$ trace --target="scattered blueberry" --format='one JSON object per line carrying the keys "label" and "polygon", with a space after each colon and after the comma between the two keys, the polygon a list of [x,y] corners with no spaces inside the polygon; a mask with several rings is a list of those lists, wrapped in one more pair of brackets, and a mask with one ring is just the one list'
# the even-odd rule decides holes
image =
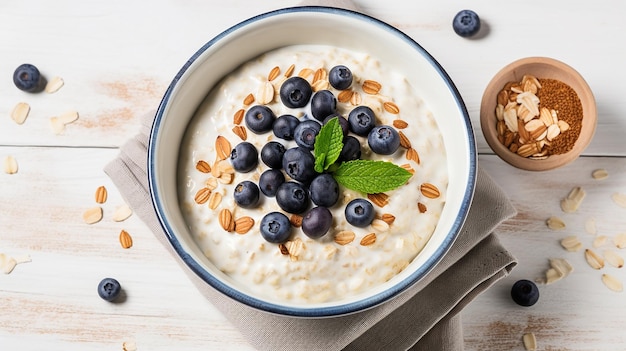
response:
{"label": "scattered blueberry", "polygon": [[531,281],[527,280],[520,280],[515,282],[511,290],[511,296],[514,301],[519,305],[527,307],[534,305],[538,301],[539,297],[539,291],[535,283]]}
{"label": "scattered blueberry", "polygon": [[281,170],[277,169],[269,169],[262,173],[259,179],[259,188],[263,194],[269,197],[274,197],[280,185],[285,182],[285,178]]}
{"label": "scattered blueberry", "polygon": [[349,88],[352,83],[353,77],[350,69],[343,65],[337,65],[332,68],[329,72],[329,84],[336,89],[341,90],[345,90]]}
{"label": "scattered blueberry", "polygon": [[291,225],[288,218],[283,214],[279,212],[272,212],[265,215],[262,219],[260,225],[260,232],[263,238],[267,241],[271,243],[281,243],[287,241],[290,235],[291,229]]}
{"label": "scattered blueberry", "polygon": [[275,141],[270,141],[262,147],[260,156],[262,161],[269,167],[274,169],[278,169],[282,168],[282,162],[283,156],[286,150],[284,146],[280,143]]}
{"label": "scattered blueberry", "polygon": [[259,187],[255,183],[251,181],[246,180],[241,182],[235,186],[234,191],[234,199],[237,204],[238,205],[243,208],[253,208],[258,204],[260,197]]}
{"label": "scattered blueberry", "polygon": [[286,150],[283,156],[283,169],[288,176],[297,181],[308,183],[314,178],[316,174],[314,170],[315,159],[311,152],[303,148],[297,147]]}
{"label": "scattered blueberry", "polygon": [[365,227],[369,225],[373,221],[375,214],[373,206],[369,201],[361,198],[357,198],[349,202],[345,209],[345,217],[348,222],[349,223],[357,227]]}
{"label": "scattered blueberry", "polygon": [[369,132],[368,137],[368,144],[371,150],[377,154],[386,155],[390,155],[394,153],[398,148],[400,144],[400,138],[398,132],[392,127],[384,125],[376,127]]}
{"label": "scattered blueberry", "polygon": [[344,137],[343,142],[343,147],[340,154],[339,159],[341,161],[350,161],[360,159],[361,155],[361,145],[359,140],[353,136],[349,135]]}
{"label": "scattered blueberry", "polygon": [[249,129],[256,134],[262,134],[272,130],[274,122],[277,119],[274,113],[269,107],[262,105],[255,105],[248,109],[245,115],[245,123],[248,128]]}
{"label": "scattered blueberry", "polygon": [[282,83],[280,90],[280,99],[285,106],[291,108],[298,108],[306,106],[310,99],[312,94],[312,89],[308,81],[298,76],[294,76],[289,78]]}
{"label": "scattered blueberry", "polygon": [[296,128],[300,122],[298,118],[292,115],[282,115],[277,118],[273,125],[273,132],[276,137],[285,140],[293,140]]}
{"label": "scattered blueberry", "polygon": [[337,104],[337,100],[331,91],[327,90],[321,90],[312,95],[310,108],[312,116],[317,120],[322,121],[328,116],[336,112]]}
{"label": "scattered blueberry", "polygon": [[304,233],[309,237],[314,239],[319,238],[325,235],[331,227],[333,218],[331,213],[329,209],[325,207],[314,207],[306,213],[302,219],[301,227]]}
{"label": "scattered blueberry", "polygon": [[20,90],[33,93],[42,91],[45,87],[46,82],[37,67],[31,64],[22,64],[15,69],[13,76],[13,81],[16,87]]}
{"label": "scattered blueberry", "polygon": [[289,181],[280,185],[276,193],[276,200],[279,206],[285,211],[290,213],[299,214],[305,212],[309,205],[309,197],[308,192],[300,183]]}
{"label": "scattered blueberry", "polygon": [[248,142],[242,142],[235,146],[231,152],[230,158],[232,166],[235,170],[239,172],[244,173],[248,172],[256,168],[258,164],[258,152],[254,145]]}
{"label": "scattered blueberry", "polygon": [[336,113],[333,113],[325,118],[323,122],[323,124],[325,124],[333,118],[337,117],[338,118],[338,122],[342,129],[343,134],[344,136],[348,135],[349,131],[349,125],[348,120],[341,115]]}
{"label": "scattered blueberry", "polygon": [[375,127],[376,121],[375,114],[371,108],[364,106],[359,106],[350,111],[348,117],[349,129],[355,134],[361,136],[367,136],[370,131]]}
{"label": "scattered blueberry", "polygon": [[320,131],[321,125],[317,121],[311,120],[307,120],[302,122],[297,126],[295,130],[294,139],[297,145],[304,148],[313,151],[316,137]]}
{"label": "scattered blueberry", "polygon": [[107,301],[113,301],[120,295],[121,289],[121,285],[116,279],[112,278],[105,278],[101,280],[98,286],[98,295],[103,299]]}
{"label": "scattered blueberry", "polygon": [[337,201],[339,197],[339,188],[338,184],[331,174],[321,174],[316,177],[312,181],[309,186],[310,195],[312,202],[318,206],[327,207],[332,207]]}
{"label": "scattered blueberry", "polygon": [[470,10],[462,10],[456,14],[453,20],[453,29],[459,36],[464,37],[470,37],[478,33],[481,25],[479,17],[474,11]]}

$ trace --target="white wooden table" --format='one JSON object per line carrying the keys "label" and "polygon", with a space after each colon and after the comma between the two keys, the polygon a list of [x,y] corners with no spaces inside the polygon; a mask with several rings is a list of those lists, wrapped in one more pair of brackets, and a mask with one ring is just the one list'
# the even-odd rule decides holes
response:
{"label": "white wooden table", "polygon": [[[135,215],[123,222],[113,222],[112,213],[124,201],[102,169],[118,152],[118,147],[139,130],[140,115],[156,107],[171,78],[194,51],[223,29],[258,13],[298,3],[294,1],[125,1],[89,2],[73,0],[45,1],[0,2],[0,157],[13,156],[20,168],[16,174],[0,173],[0,253],[19,258],[30,256],[32,262],[20,264],[9,274],[0,274],[0,350],[121,350],[124,342],[135,342],[139,350],[252,350],[239,333],[194,288],[171,257]],[[521,338],[525,332],[535,332],[541,350],[626,350],[626,295],[606,289],[599,277],[606,272],[626,282],[626,270],[608,266],[598,272],[587,265],[582,252],[568,253],[558,243],[566,235],[577,235],[587,249],[596,238],[585,230],[585,222],[595,218],[598,235],[611,237],[626,231],[626,211],[611,200],[612,193],[626,193],[626,48],[624,44],[626,5],[620,1],[475,1],[471,5],[489,28],[488,36],[472,41],[456,36],[451,27],[452,17],[464,6],[455,1],[391,1],[357,0],[364,11],[398,27],[423,45],[443,65],[457,85],[472,116],[480,153],[480,164],[505,190],[520,213],[500,227],[501,239],[520,261],[513,273],[476,299],[463,313],[466,350],[523,350]],[[482,92],[490,78],[504,65],[519,58],[536,55],[554,57],[571,65],[585,77],[595,93],[600,121],[594,139],[582,158],[556,171],[532,173],[513,168],[492,154],[480,132],[478,111]],[[567,258],[576,270],[569,277],[549,285],[540,285],[541,300],[532,308],[517,307],[509,297],[510,287],[515,280],[541,278],[551,257]],[[25,94],[14,87],[11,79],[14,68],[25,61],[37,65],[48,77],[61,76],[66,84],[55,94]],[[122,304],[110,304],[100,299],[95,291],[99,280],[108,275],[121,281],[128,295]],[[82,212],[95,205],[94,191],[103,184],[109,191],[102,221],[91,226],[82,222]],[[577,214],[562,214],[558,202],[576,185],[587,190],[587,196]],[[71,109],[79,112],[80,118],[59,135],[53,133],[48,119]],[[20,100],[29,103],[32,109],[25,123],[19,126],[10,117],[11,110]],[[567,230],[556,232],[547,228],[544,221],[553,214],[566,221]],[[125,251],[117,240],[122,228],[132,235],[135,245]],[[591,178],[592,170],[606,168],[610,178],[601,181]],[[625,257],[626,250],[613,249]]]}

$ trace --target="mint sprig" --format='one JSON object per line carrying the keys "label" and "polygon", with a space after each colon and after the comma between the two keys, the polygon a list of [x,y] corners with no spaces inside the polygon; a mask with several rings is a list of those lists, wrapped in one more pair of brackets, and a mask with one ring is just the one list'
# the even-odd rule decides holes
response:
{"label": "mint sprig", "polygon": [[409,171],[390,162],[369,160],[353,160],[341,164],[335,171],[333,176],[338,183],[350,189],[369,194],[379,193],[391,190],[403,185],[409,180],[412,175]]}
{"label": "mint sprig", "polygon": [[321,127],[320,131],[316,137],[314,148],[315,163],[314,168],[316,172],[321,173],[325,171],[332,174],[335,180],[344,187],[367,194],[374,194],[392,190],[406,184],[412,175],[409,171],[390,162],[370,160],[355,160],[336,164],[343,147],[343,131],[336,116]]}
{"label": "mint sprig", "polygon": [[322,127],[316,138],[314,146],[315,165],[314,168],[316,172],[321,173],[328,169],[331,165],[335,163],[339,157],[343,146],[343,131],[338,121],[338,117],[334,117],[325,124]]}

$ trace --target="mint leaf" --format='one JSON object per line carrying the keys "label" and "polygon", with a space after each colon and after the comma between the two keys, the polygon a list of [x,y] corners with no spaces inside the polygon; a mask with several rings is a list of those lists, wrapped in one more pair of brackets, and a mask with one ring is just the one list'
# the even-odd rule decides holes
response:
{"label": "mint leaf", "polygon": [[347,188],[367,194],[373,194],[392,190],[405,184],[412,175],[409,171],[390,162],[367,160],[353,160],[341,164],[333,174],[336,181]]}
{"label": "mint leaf", "polygon": [[338,117],[334,117],[324,125],[322,127],[316,138],[314,146],[315,166],[314,168],[316,172],[321,173],[338,160],[343,146],[343,131],[338,121]]}

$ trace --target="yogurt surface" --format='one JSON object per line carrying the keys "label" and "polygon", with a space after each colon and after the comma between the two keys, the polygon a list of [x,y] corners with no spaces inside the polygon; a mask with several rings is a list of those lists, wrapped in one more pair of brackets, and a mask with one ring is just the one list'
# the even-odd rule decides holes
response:
{"label": "yogurt surface", "polygon": [[[368,54],[326,46],[307,45],[286,47],[269,52],[245,64],[224,78],[209,94],[194,115],[182,143],[179,158],[179,199],[183,215],[194,238],[208,259],[244,290],[271,301],[297,303],[315,303],[341,300],[386,282],[407,267],[422,249],[434,231],[445,203],[448,180],[447,160],[443,140],[436,121],[428,109],[428,103],[420,98],[402,74]],[[354,227],[345,220],[344,209],[349,200],[368,196],[340,186],[340,199],[332,208],[333,224],[329,232],[320,239],[310,239],[297,227],[293,227],[291,237],[282,245],[269,243],[260,235],[259,224],[264,215],[274,211],[283,212],[274,199],[261,194],[261,201],[255,209],[238,208],[233,198],[234,187],[241,181],[250,180],[258,184],[259,175],[269,168],[260,161],[257,169],[251,172],[221,176],[217,168],[230,174],[228,160],[217,162],[216,137],[221,136],[227,139],[233,147],[242,141],[241,131],[235,132],[237,114],[256,104],[265,104],[278,116],[288,113],[304,120],[310,114],[309,107],[295,109],[284,107],[278,95],[282,81],[293,75],[299,75],[311,82],[314,90],[327,89],[339,98],[336,111],[346,118],[351,110],[359,105],[369,106],[376,114],[378,124],[394,126],[405,135],[410,144],[409,150],[405,142],[394,154],[385,156],[372,153],[365,138],[356,136],[361,141],[362,159],[385,160],[407,169],[413,173],[407,184],[379,196],[386,197],[386,203],[373,201],[376,214],[375,222],[364,228]],[[228,208],[236,219],[249,216],[255,224],[246,233],[228,232],[219,223],[218,212]],[[328,72],[335,65],[345,65],[351,69],[354,79],[349,91],[338,91],[328,84]],[[247,130],[246,140],[256,146],[259,151],[270,140],[281,142],[287,148],[296,147],[295,142],[276,138],[272,132],[259,135]],[[208,187],[213,198],[200,204],[197,200],[198,191]],[[380,83],[380,90],[374,94],[362,85],[367,81]],[[212,172],[205,173],[198,170],[197,163],[202,160],[212,167]],[[354,233],[353,241],[345,242],[346,233]],[[272,77],[269,72],[278,71],[278,76]]]}

